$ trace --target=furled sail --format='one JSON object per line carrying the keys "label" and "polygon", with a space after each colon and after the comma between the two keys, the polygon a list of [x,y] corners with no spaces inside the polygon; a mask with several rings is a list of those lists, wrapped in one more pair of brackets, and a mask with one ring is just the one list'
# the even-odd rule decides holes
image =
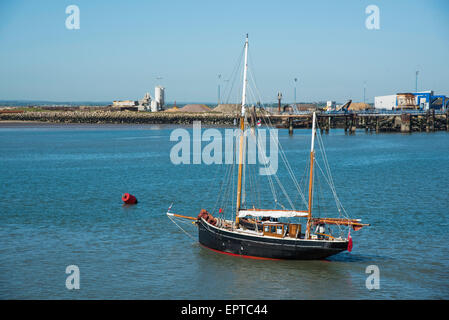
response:
{"label": "furled sail", "polygon": [[307,211],[287,210],[274,210],[266,209],[268,210],[262,209],[242,209],[244,210],[239,210],[239,215],[238,213],[239,218],[246,217],[246,216],[263,217],[281,218],[284,217],[307,217],[308,213]]}

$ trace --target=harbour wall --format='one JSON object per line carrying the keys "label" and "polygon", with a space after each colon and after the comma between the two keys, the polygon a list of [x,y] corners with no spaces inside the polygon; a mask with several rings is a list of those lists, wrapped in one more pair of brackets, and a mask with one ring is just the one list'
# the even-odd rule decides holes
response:
{"label": "harbour wall", "polygon": [[117,111],[62,111],[58,112],[46,111],[44,112],[3,113],[0,113],[0,120],[29,121],[36,121],[58,123],[76,123],[99,124],[105,123],[116,124],[171,124],[186,125],[191,124],[195,121],[200,121],[205,124],[214,125],[233,125],[236,115],[229,115],[218,113],[185,113],[163,112],[157,112],[153,113],[145,112]]}
{"label": "harbour wall", "polygon": [[[216,112],[198,113],[164,112],[153,113],[124,111],[44,111],[40,112],[34,111],[18,113],[0,113],[0,120],[21,121],[36,121],[56,123],[119,124],[162,124],[189,125],[196,121],[209,125],[231,126],[238,122],[239,114],[225,114]],[[351,133],[358,129],[362,129],[366,131],[385,132],[414,132],[449,131],[449,112],[436,114],[433,110],[419,114],[407,113],[387,115],[383,114],[360,114],[354,113],[337,115],[322,113],[317,113],[318,125],[320,130],[327,132],[331,129],[339,128]],[[265,115],[267,121],[279,128],[288,129],[292,134],[294,128],[311,128],[312,114],[303,114],[301,115]]]}

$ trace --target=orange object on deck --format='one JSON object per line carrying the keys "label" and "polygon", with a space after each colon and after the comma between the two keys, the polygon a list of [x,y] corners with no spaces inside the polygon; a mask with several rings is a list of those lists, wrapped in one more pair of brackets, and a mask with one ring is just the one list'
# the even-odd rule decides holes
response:
{"label": "orange object on deck", "polygon": [[137,201],[136,197],[128,193],[125,193],[122,197],[122,201],[123,201],[127,204],[136,204],[137,202]]}

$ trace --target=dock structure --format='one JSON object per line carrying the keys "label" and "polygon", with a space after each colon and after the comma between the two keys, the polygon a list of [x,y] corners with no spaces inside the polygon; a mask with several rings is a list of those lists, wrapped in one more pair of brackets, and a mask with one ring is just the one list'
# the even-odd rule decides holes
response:
{"label": "dock structure", "polygon": [[[330,129],[339,128],[352,135],[358,129],[363,129],[367,132],[399,132],[403,133],[420,132],[449,131],[449,110],[436,110],[432,109],[423,111],[421,110],[405,110],[393,112],[326,112],[317,113],[317,121],[321,133],[329,133]],[[294,114],[272,115],[268,116],[273,124],[280,128],[287,128],[291,136],[295,128],[311,128],[312,113],[303,113],[301,114]]]}
{"label": "dock structure", "polygon": [[[7,110],[0,112],[0,121],[6,120],[21,121],[39,121],[59,123],[86,123],[95,124],[102,123],[145,124],[162,124],[189,125],[196,121],[200,121],[205,124],[220,126],[235,126],[239,116],[235,114],[226,114],[218,112],[185,113],[181,112],[146,112],[104,111],[95,110],[61,111],[27,111],[19,110],[15,112]],[[449,131],[449,110],[406,110],[390,112],[369,111],[335,112],[316,112],[318,129],[322,132],[327,133],[332,129],[338,128],[343,130],[349,134],[353,134],[358,130],[362,129],[366,132],[400,132],[405,133],[418,132]],[[257,118],[265,118],[266,122],[281,129],[286,128],[291,136],[296,128],[311,128],[312,122],[312,112],[304,112],[295,114],[257,114]]]}

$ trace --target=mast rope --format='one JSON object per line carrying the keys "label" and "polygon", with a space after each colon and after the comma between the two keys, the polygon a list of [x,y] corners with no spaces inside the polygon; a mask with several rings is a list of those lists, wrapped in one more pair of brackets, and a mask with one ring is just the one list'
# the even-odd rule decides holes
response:
{"label": "mast rope", "polygon": [[[269,184],[273,197],[275,203],[277,203],[277,195],[274,184],[272,180],[271,175],[267,175],[267,177]],[[251,138],[254,139],[255,142],[257,147],[259,148],[260,146],[258,137],[254,136]],[[261,155],[263,159],[262,159],[265,164],[267,161],[265,156],[265,152],[260,152],[259,155]]]}
{"label": "mast rope", "polygon": [[[280,142],[270,138],[270,143],[274,143],[279,151],[280,151],[281,159],[285,165],[286,169],[305,205],[307,206],[307,202],[305,198],[305,195],[302,190],[287,159],[287,158]],[[259,103],[261,99],[260,92],[258,89],[253,71],[252,72],[253,67],[250,59],[251,68],[248,68],[249,77],[250,81],[254,86],[256,92],[254,92],[252,86],[248,86],[248,95],[256,101],[257,101],[256,93],[259,95]],[[277,174],[273,174],[282,192],[288,201],[291,208],[295,209],[295,207],[284,187]],[[278,203],[273,181],[269,174],[268,176],[270,185],[274,198],[275,202]],[[270,123],[266,122],[266,117],[262,117],[265,124],[268,128],[273,128],[273,126],[270,119]],[[268,163],[266,162],[265,151],[261,153],[264,163]],[[260,149],[260,144],[257,138],[256,141],[257,145]]]}
{"label": "mast rope", "polygon": [[178,224],[172,216],[167,215],[172,222],[185,233],[185,234],[196,242],[196,239],[190,234],[186,231],[179,225]]}
{"label": "mast rope", "polygon": [[[303,202],[306,206],[306,208],[308,204],[306,200],[305,195],[296,178],[292,168],[291,167],[285,154],[285,152],[280,141],[276,141],[273,139],[269,140],[274,142],[280,152],[278,153],[281,155],[281,159],[285,165],[286,168],[288,173],[296,188]],[[266,121],[266,117],[262,117],[266,125],[271,128],[273,127],[271,120],[269,120],[270,124]]]}
{"label": "mast rope", "polygon": [[[275,141],[277,147],[280,152],[281,158],[281,159],[284,163],[288,173],[294,184],[305,205],[307,206],[308,204],[306,200],[305,195],[300,186],[297,180],[289,162],[285,154],[285,152],[280,141]],[[250,78],[253,82],[255,88],[259,96],[259,100],[261,98],[260,93],[260,92],[257,87],[256,83],[252,70],[250,70]],[[262,118],[265,124],[268,128],[274,128],[273,124],[271,123],[271,119],[268,118],[268,123],[266,117],[262,116],[261,118]]]}
{"label": "mast rope", "polygon": [[324,146],[324,142],[323,142],[321,134],[317,134],[319,147],[323,159],[324,167],[325,165],[325,170],[327,174],[324,173],[318,161],[316,161],[316,163],[324,177],[330,188],[334,197],[338,212],[339,212],[340,216],[342,216],[348,220],[350,219],[348,214],[345,209],[338,197],[335,186],[332,176],[330,167],[328,162],[327,157]]}
{"label": "mast rope", "polygon": [[[242,62],[242,58],[244,53],[244,46],[241,51],[236,62],[236,64],[229,78],[232,79],[231,86],[228,92],[228,97],[227,95],[226,103],[229,103],[230,97],[232,93],[237,76],[238,71]],[[229,85],[229,82],[228,82],[225,87],[224,92],[225,94],[228,89]]]}
{"label": "mast rope", "polygon": [[[344,214],[348,215],[347,214],[345,210],[338,197],[335,185],[331,171],[327,158],[327,155],[324,147],[324,143],[322,139],[321,135],[318,135],[318,139],[320,147],[320,150],[322,153],[327,174],[328,174],[329,178],[330,186],[332,190],[337,203],[337,207],[340,207]],[[347,220],[348,219],[350,217],[346,216]]]}

